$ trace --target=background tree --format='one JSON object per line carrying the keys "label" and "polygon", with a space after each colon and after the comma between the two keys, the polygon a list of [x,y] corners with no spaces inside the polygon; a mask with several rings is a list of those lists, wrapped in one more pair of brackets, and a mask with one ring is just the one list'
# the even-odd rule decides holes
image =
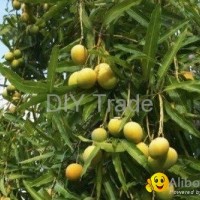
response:
{"label": "background tree", "polygon": [[[199,121],[200,116],[199,99],[200,88],[199,75],[199,45],[200,9],[198,0],[167,0],[163,1],[135,0],[100,0],[96,1],[84,0],[25,0],[21,1],[13,0],[12,4],[17,13],[9,12],[4,18],[0,33],[2,42],[11,50],[4,56],[5,62],[0,64],[0,72],[5,78],[5,89],[2,96],[9,101],[5,109],[1,109],[0,144],[0,191],[2,198],[46,200],[51,199],[153,199],[169,199],[170,194],[148,193],[145,188],[146,180],[155,172],[162,171],[170,178],[187,178],[191,180],[197,180],[200,172],[199,158],[200,154],[199,146],[200,142]],[[153,108],[149,113],[142,109],[141,104],[146,98],[152,101]],[[198,199],[198,196],[175,195],[173,199]],[[48,99],[50,94],[59,96],[62,103],[60,109],[54,112],[49,111],[58,108],[60,103],[57,98]],[[78,49],[71,57],[71,48],[78,44],[82,45],[87,49]],[[166,148],[158,151],[155,141],[162,142]],[[136,103],[132,100],[137,98],[138,94],[140,103],[139,112],[136,112]],[[175,190],[191,190],[199,188],[175,187]],[[82,166],[73,165],[65,172],[65,168],[72,163],[78,163]],[[98,94],[103,94],[99,110]],[[76,72],[71,83],[68,79]],[[77,109],[77,100],[81,101]],[[179,157],[176,163],[176,151]],[[153,140],[158,137],[163,137],[168,140],[161,138]],[[82,55],[84,60],[79,60]]]}

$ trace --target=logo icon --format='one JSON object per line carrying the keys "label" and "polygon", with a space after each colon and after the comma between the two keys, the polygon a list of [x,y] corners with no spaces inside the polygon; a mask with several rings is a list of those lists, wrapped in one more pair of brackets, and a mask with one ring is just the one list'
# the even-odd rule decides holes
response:
{"label": "logo icon", "polygon": [[159,172],[160,173],[156,173],[152,175],[150,179],[147,179],[146,191],[147,190],[149,192],[155,191],[158,192],[166,191],[169,187],[169,181],[168,177],[164,174]]}

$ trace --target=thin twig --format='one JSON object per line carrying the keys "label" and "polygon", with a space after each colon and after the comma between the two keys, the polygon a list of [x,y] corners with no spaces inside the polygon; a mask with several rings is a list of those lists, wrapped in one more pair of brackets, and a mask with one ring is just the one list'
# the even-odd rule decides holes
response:
{"label": "thin twig", "polygon": [[178,77],[179,73],[179,71],[178,73],[179,69],[178,62],[176,57],[174,57],[174,61],[175,71],[175,76],[178,82],[180,82],[179,79],[179,75]]}
{"label": "thin twig", "polygon": [[80,0],[79,5],[79,17],[81,32],[81,36],[80,43],[82,43],[83,38],[84,40],[83,26],[83,17],[82,19],[83,14],[83,10],[82,5],[83,1],[81,0]]}
{"label": "thin twig", "polygon": [[[152,140],[150,132],[149,123],[149,119],[147,114],[146,119],[146,121],[147,133],[150,140]],[[146,137],[145,140],[146,142]]]}
{"label": "thin twig", "polygon": [[128,86],[128,90],[127,101],[127,107],[131,106],[130,105],[130,100],[131,90],[131,86],[129,82]]}
{"label": "thin twig", "polygon": [[160,135],[164,136],[163,133],[163,123],[164,119],[163,104],[163,100],[161,95],[159,94],[158,93],[159,101],[160,113],[159,128],[158,132],[158,136],[162,136]]}

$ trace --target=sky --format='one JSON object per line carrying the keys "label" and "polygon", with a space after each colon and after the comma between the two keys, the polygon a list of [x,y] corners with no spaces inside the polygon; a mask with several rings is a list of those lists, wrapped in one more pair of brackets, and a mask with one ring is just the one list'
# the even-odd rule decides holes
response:
{"label": "sky", "polygon": [[[3,17],[6,13],[5,8],[6,8],[7,0],[0,0],[1,1],[0,12],[0,25],[3,21]],[[5,45],[1,43],[1,40],[0,42],[0,62],[4,60],[2,57],[8,50],[6,46],[3,46]],[[0,96],[0,108],[4,106],[6,102],[3,99],[1,95]],[[3,84],[4,80],[4,79],[0,74],[0,84]],[[3,89],[4,88],[0,86],[0,94],[2,93]]]}
{"label": "sky", "polygon": [[[0,12],[0,25],[2,23],[4,14],[6,14],[5,9],[6,8],[7,0],[0,0],[1,1]],[[0,40],[0,61],[2,61],[2,57],[5,53],[6,52],[8,51],[7,47],[2,44]]]}

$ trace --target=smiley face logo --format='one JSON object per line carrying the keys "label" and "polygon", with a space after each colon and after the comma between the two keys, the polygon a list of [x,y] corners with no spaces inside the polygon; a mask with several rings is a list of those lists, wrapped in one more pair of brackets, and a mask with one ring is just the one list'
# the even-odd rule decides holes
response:
{"label": "smiley face logo", "polygon": [[147,183],[146,188],[148,192],[156,191],[157,192],[161,192],[167,190],[169,186],[169,181],[168,177],[164,174],[159,172],[160,173],[156,173],[152,175],[150,179],[147,180]]}

